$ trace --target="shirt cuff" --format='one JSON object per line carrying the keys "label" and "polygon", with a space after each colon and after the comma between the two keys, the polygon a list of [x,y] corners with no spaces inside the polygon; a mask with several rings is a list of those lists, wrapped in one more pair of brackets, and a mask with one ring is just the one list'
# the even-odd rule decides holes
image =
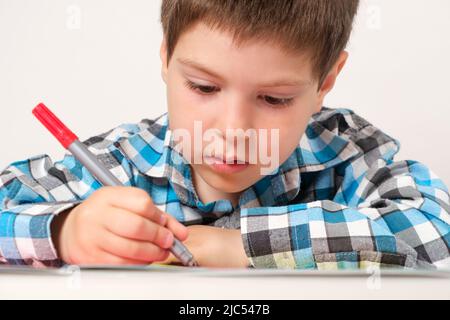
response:
{"label": "shirt cuff", "polygon": [[52,240],[51,229],[51,224],[55,216],[64,211],[78,205],[81,201],[76,202],[67,202],[37,203],[21,205],[2,212],[0,216],[0,256],[4,259],[6,263],[13,265],[29,265],[35,267],[61,267],[65,263],[59,258]]}

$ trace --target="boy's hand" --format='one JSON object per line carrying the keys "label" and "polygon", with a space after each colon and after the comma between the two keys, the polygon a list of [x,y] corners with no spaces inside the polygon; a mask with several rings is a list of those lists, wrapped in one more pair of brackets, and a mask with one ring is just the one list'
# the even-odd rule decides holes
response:
{"label": "boy's hand", "polygon": [[84,202],[71,210],[71,212],[58,215],[52,223],[52,237],[59,255],[62,260],[69,264],[105,264],[109,265],[132,264],[145,264],[166,259],[169,254],[168,250],[172,245],[175,237],[182,241],[187,238],[188,229],[170,215],[162,212],[154,205],[149,195],[143,190],[132,187],[103,187],[96,191]]}
{"label": "boy's hand", "polygon": [[[225,229],[202,225],[194,225],[188,227],[189,231],[189,235],[183,243],[187,246],[200,266],[205,267],[232,268],[246,268],[249,264],[242,242],[241,233],[239,229]],[[180,264],[177,258],[171,254],[162,264]]]}

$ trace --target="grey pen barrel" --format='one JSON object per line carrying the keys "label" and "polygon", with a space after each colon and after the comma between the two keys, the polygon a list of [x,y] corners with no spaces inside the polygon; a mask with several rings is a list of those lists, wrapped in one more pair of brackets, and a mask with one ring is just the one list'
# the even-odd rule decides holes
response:
{"label": "grey pen barrel", "polygon": [[85,145],[81,142],[79,140],[75,140],[67,149],[74,155],[79,162],[85,166],[88,170],[102,185],[107,186],[123,186],[123,184],[113,175],[104,166],[91,151],[89,151]]}
{"label": "grey pen barrel", "polygon": [[[107,170],[104,166],[96,157],[93,153],[91,153],[85,145],[78,140],[76,140],[67,148],[78,161],[85,166],[92,175],[104,186],[124,186],[109,170]],[[173,255],[181,261],[185,266],[196,266],[197,264],[193,256],[186,247],[179,240],[175,238],[174,243],[170,249]]]}

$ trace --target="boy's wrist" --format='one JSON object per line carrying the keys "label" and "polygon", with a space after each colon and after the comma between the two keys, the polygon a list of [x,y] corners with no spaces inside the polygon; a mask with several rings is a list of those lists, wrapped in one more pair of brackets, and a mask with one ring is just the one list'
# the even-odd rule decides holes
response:
{"label": "boy's wrist", "polygon": [[231,229],[227,231],[233,234],[232,240],[233,239],[231,247],[230,247],[233,252],[235,252],[234,257],[237,266],[244,268],[246,268],[250,266],[251,265],[248,258],[244,248],[243,240],[241,234],[241,230],[239,229]]}
{"label": "boy's wrist", "polygon": [[65,262],[63,258],[62,259],[63,254],[63,250],[62,247],[63,241],[62,237],[63,233],[62,231],[65,223],[70,213],[74,208],[75,207],[72,207],[56,215],[55,216],[52,221],[50,225],[51,235],[51,240],[55,249],[57,255],[59,259],[63,260]]}

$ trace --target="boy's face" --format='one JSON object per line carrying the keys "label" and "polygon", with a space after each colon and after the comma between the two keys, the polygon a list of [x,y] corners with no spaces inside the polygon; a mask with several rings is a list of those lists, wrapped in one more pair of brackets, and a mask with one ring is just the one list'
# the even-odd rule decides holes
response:
{"label": "boy's face", "polygon": [[[171,131],[182,129],[190,134],[191,150],[184,144],[183,155],[191,163],[195,180],[218,192],[234,194],[244,190],[262,178],[263,168],[275,165],[275,169],[286,160],[297,146],[311,116],[320,111],[324,97],[334,84],[335,79],[346,60],[345,51],[318,91],[317,81],[312,75],[310,61],[300,54],[287,53],[278,46],[261,41],[246,42],[239,47],[233,44],[232,37],[229,33],[209,28],[205,24],[199,23],[180,37],[168,66],[167,67],[165,42],[161,45],[162,74],[167,86],[169,122]],[[258,147],[251,150],[248,144],[243,153],[238,151],[237,144],[227,142],[227,129],[256,130]],[[211,165],[214,157],[222,159],[236,158],[249,162],[247,165],[233,166]],[[204,136],[203,144],[193,143],[198,137],[199,124],[203,133],[208,130],[210,134]],[[250,161],[251,152],[255,157],[255,150],[257,161]],[[265,134],[260,135],[259,129],[266,129]],[[250,136],[243,140],[248,143]],[[267,141],[263,146],[261,140]],[[268,157],[272,163],[268,165]],[[261,161],[263,155],[265,160]]]}

